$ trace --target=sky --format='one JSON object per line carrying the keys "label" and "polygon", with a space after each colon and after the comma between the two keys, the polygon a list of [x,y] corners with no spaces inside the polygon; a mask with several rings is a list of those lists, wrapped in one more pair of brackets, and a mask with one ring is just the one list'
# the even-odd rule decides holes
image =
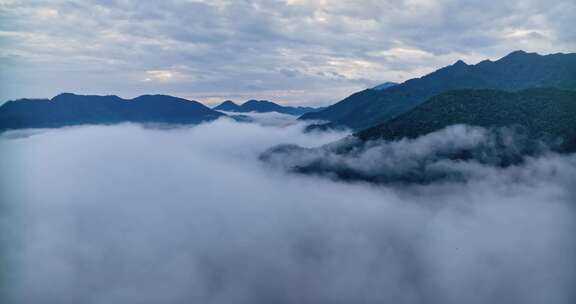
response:
{"label": "sky", "polygon": [[475,63],[485,59],[497,59],[516,49],[541,53],[572,52],[576,49],[576,2],[569,0],[521,0],[499,1],[467,0],[462,1],[444,0],[353,0],[288,0],[284,1],[238,0],[191,1],[187,0],[144,1],[130,0],[55,0],[47,1],[25,0],[0,0],[0,102],[23,97],[51,97],[62,92],[85,94],[115,94],[128,99],[143,94],[162,93],[213,104],[225,100],[268,99],[287,104],[310,105],[329,105],[359,90],[387,81],[401,82],[424,74],[461,59],[468,63]]}

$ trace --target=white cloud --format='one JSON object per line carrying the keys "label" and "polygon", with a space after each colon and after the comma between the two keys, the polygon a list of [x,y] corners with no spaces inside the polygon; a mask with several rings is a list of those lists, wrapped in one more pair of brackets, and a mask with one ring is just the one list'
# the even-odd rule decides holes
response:
{"label": "white cloud", "polygon": [[420,60],[433,58],[434,54],[427,52],[423,50],[412,48],[392,48],[390,49],[372,52],[369,54],[376,56],[393,57],[390,59],[397,60]]}
{"label": "white cloud", "polygon": [[59,16],[59,12],[57,9],[51,8],[38,8],[35,13],[36,16],[42,18],[56,18]]}
{"label": "white cloud", "polygon": [[[545,5],[537,1],[507,1],[496,4],[483,1],[372,1],[179,1],[171,0],[159,2],[90,0],[86,1],[56,1],[49,2],[11,1],[0,6],[0,31],[17,35],[1,36],[2,58],[10,63],[2,66],[3,79],[11,79],[0,92],[0,99],[34,96],[50,96],[66,90],[83,93],[89,86],[93,93],[109,94],[113,93],[131,96],[147,93],[151,90],[180,95],[218,95],[222,92],[232,92],[239,97],[252,92],[284,91],[288,103],[332,103],[343,97],[341,92],[346,88],[347,94],[383,81],[403,81],[463,59],[467,62],[498,58],[513,50],[522,49],[547,53],[573,51],[576,47],[573,30],[569,21],[575,19],[573,5],[561,0],[548,1]],[[153,75],[132,76],[143,71],[169,70],[178,65],[186,65],[185,77],[161,81]],[[277,71],[287,68],[296,71],[289,77]],[[142,81],[145,77],[156,83],[154,87],[146,87]]]}
{"label": "white cloud", "polygon": [[168,70],[150,70],[146,72],[147,77],[143,80],[146,81],[169,81],[173,79],[175,75],[176,74],[172,71]]}
{"label": "white cloud", "polygon": [[11,270],[10,278],[3,286],[3,303],[98,303],[359,303],[482,303],[507,304],[572,303],[574,281],[575,220],[573,183],[576,163],[573,156],[553,156],[462,183],[442,183],[419,187],[375,187],[370,185],[338,183],[316,178],[290,175],[263,166],[257,159],[261,151],[282,142],[311,147],[332,141],[343,135],[331,133],[303,134],[298,124],[282,128],[236,123],[226,119],[192,128],[165,130],[144,129],[133,125],[76,127],[47,131],[27,137],[0,137],[0,197],[3,211],[0,216],[2,263],[0,271]]}

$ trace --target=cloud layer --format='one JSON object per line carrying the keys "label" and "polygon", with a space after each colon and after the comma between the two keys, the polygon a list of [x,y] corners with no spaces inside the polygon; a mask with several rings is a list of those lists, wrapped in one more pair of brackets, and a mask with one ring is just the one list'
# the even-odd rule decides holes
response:
{"label": "cloud layer", "polygon": [[496,59],[515,49],[547,53],[573,51],[576,47],[576,34],[571,21],[576,18],[576,5],[573,1],[557,0],[550,1],[518,0],[501,2],[441,0],[341,1],[313,0],[264,1],[254,0],[230,1],[138,1],[134,0],[36,1],[0,0],[0,45],[1,79],[0,100],[23,97],[49,97],[64,91],[105,94],[116,93],[128,98],[145,93],[166,93],[207,102],[215,102],[227,99],[269,98],[294,103],[332,103],[356,90],[385,81],[403,81],[462,59],[472,62],[487,58]]}
{"label": "cloud layer", "polygon": [[346,134],[330,133],[303,134],[300,123],[283,127],[242,123],[223,119],[196,127],[168,130],[145,129],[132,125],[67,128],[33,134],[13,133],[0,139],[0,201],[5,212],[0,215],[4,303],[432,303],[573,303],[576,298],[573,288],[576,278],[575,204],[576,161],[573,156],[550,155],[513,170],[492,171],[466,183],[434,183],[426,186],[392,187],[344,183],[275,171],[257,160],[262,151],[281,143],[312,147],[333,141]]}
{"label": "cloud layer", "polygon": [[487,175],[514,178],[515,174],[510,175],[518,167],[520,172],[532,166],[535,160],[553,154],[556,142],[552,140],[538,139],[529,136],[523,128],[494,128],[490,129],[461,125],[455,125],[414,139],[405,139],[389,142],[381,140],[365,142],[355,137],[351,136],[330,144],[314,148],[307,148],[294,145],[278,145],[261,154],[260,159],[273,167],[292,172],[328,177],[336,180],[359,181],[393,185],[425,184],[448,181],[457,182],[465,182],[471,179],[482,179]]}

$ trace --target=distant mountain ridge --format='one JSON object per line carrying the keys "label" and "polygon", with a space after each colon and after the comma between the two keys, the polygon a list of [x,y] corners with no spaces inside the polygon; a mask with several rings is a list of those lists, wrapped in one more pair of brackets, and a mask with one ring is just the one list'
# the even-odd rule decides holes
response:
{"label": "distant mountain ridge", "polygon": [[304,114],[322,110],[324,108],[302,107],[283,106],[270,101],[264,100],[249,100],[240,105],[228,100],[213,108],[215,110],[233,112],[243,113],[254,112],[260,113],[275,112],[292,115],[298,116]]}
{"label": "distant mountain ridge", "polygon": [[144,123],[179,124],[195,124],[216,119],[225,115],[209,108],[198,102],[165,95],[143,95],[133,99],[123,99],[114,95],[105,96],[91,95],[78,95],[70,93],[64,93],[49,99],[20,99],[7,102],[0,107],[0,132],[12,129],[33,128],[49,128],[88,124],[112,124],[125,122]]}
{"label": "distant mountain ridge", "polygon": [[561,89],[576,89],[576,53],[542,55],[520,51],[515,51],[496,61],[485,60],[475,65],[469,65],[460,60],[454,64],[440,69],[420,78],[415,78],[383,90],[368,89],[355,93],[341,101],[321,111],[302,115],[300,119],[307,120],[320,120],[327,121],[334,126],[344,126],[357,130],[361,130],[381,124],[409,111],[434,96],[450,90],[465,89],[492,89],[508,91],[515,91],[537,87],[553,87]]}
{"label": "distant mountain ridge", "polygon": [[380,84],[371,88],[373,90],[377,90],[379,91],[387,89],[394,86],[398,84],[399,83],[391,82],[386,82],[381,84]]}

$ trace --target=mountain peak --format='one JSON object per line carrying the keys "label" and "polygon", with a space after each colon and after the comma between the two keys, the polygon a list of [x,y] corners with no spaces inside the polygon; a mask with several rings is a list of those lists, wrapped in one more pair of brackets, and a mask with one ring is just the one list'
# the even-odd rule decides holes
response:
{"label": "mountain peak", "polygon": [[63,92],[53,97],[51,100],[64,99],[74,97],[79,95],[76,94],[67,92]]}
{"label": "mountain peak", "polygon": [[523,58],[527,58],[533,56],[542,56],[537,53],[531,52],[533,53],[529,53],[525,51],[521,50],[516,50],[501,58],[500,60],[506,60]]}
{"label": "mountain peak", "polygon": [[240,108],[240,106],[232,101],[231,100],[227,100],[218,105],[213,108],[214,110],[225,111],[234,112],[239,110]]}
{"label": "mountain peak", "polygon": [[242,109],[248,112],[265,112],[280,111],[283,107],[275,103],[265,100],[256,100],[252,99],[247,101],[241,105]]}
{"label": "mountain peak", "polygon": [[468,66],[468,64],[466,64],[463,60],[459,60],[457,61],[452,65],[455,66]]}
{"label": "mountain peak", "polygon": [[517,50],[515,51],[514,51],[507,55],[506,57],[511,56],[519,56],[529,54],[526,51],[522,50]]}

